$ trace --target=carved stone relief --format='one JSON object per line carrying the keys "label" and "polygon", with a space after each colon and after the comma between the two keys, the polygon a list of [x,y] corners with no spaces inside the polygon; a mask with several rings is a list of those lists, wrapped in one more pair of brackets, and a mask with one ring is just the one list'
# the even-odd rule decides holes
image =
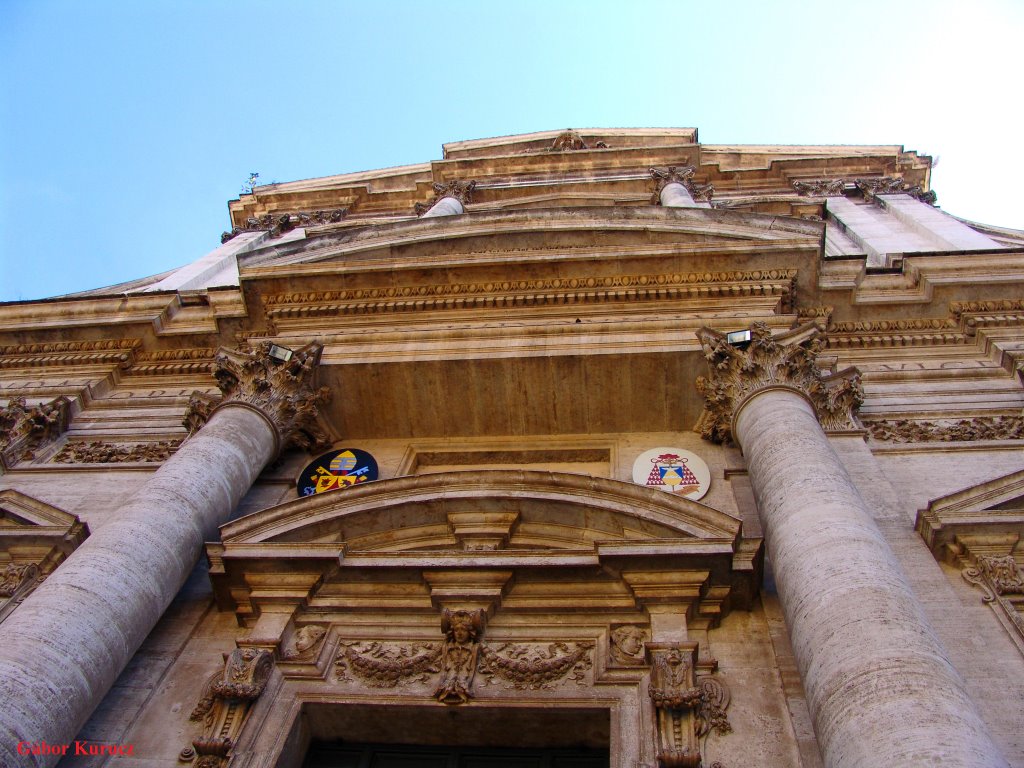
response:
{"label": "carved stone relief", "polygon": [[657,643],[647,645],[652,664],[649,693],[657,718],[657,756],[659,768],[700,768],[702,764],[702,748],[710,732],[726,733],[732,730],[726,712],[730,697],[728,688],[721,680],[695,673],[697,647],[694,643],[678,645]]}
{"label": "carved stone relief", "polygon": [[834,197],[843,195],[846,183],[845,179],[840,178],[838,179],[821,179],[806,181],[794,181],[793,186],[800,195],[818,197]]}
{"label": "carved stone relief", "polygon": [[996,417],[979,417],[948,422],[916,421],[904,419],[892,420],[877,420],[863,423],[865,427],[874,439],[888,442],[905,443],[1024,439],[1024,417],[1014,416],[998,416]]}
{"label": "carved stone relief", "polygon": [[705,399],[705,409],[694,429],[711,442],[728,444],[732,442],[731,420],[737,409],[750,397],[767,388],[786,387],[798,390],[807,396],[814,408],[825,431],[860,430],[855,415],[864,398],[858,371],[852,368],[833,374],[823,374],[816,365],[816,359],[823,346],[823,334],[810,324],[797,331],[809,331],[800,342],[787,343],[772,336],[771,330],[764,323],[755,323],[751,328],[751,341],[741,347],[728,343],[724,334],[704,328],[697,332],[711,373],[710,377],[697,377],[696,387]]}
{"label": "carved stone relief", "polygon": [[421,215],[425,213],[442,199],[446,197],[454,198],[464,205],[471,201],[473,192],[476,188],[477,182],[473,180],[469,181],[452,180],[444,183],[434,183],[432,187],[434,194],[432,200],[427,203],[416,203],[415,208],[416,215]]}
{"label": "carved stone relief", "polygon": [[713,184],[698,184],[693,179],[696,169],[692,166],[670,166],[664,169],[650,167],[649,172],[656,182],[655,190],[650,201],[655,205],[660,204],[660,195],[666,186],[673,183],[677,183],[684,186],[696,202],[711,202],[715,189]]}
{"label": "carved stone relief", "polygon": [[313,656],[321,644],[327,632],[326,627],[319,625],[306,625],[296,630],[289,645],[282,654],[282,659],[289,661],[303,661]]}
{"label": "carved stone relief", "polygon": [[327,436],[317,422],[318,408],[329,400],[331,393],[327,387],[314,388],[315,372],[323,348],[319,343],[312,343],[294,351],[289,361],[282,362],[270,356],[272,342],[264,341],[255,344],[253,352],[247,354],[222,347],[216,356],[214,374],[224,397],[213,408],[202,393],[193,393],[183,422],[192,434],[198,430],[217,408],[231,402],[243,403],[261,412],[278,429],[281,447],[290,444],[309,451],[316,451],[329,445]]}
{"label": "carved stone relief", "polygon": [[268,651],[251,648],[239,648],[226,655],[224,670],[208,682],[202,697],[190,716],[190,720],[203,723],[204,734],[193,741],[191,747],[182,751],[180,759],[185,762],[195,758],[195,768],[223,768],[227,765],[231,751],[243,727],[252,705],[264,691],[273,667],[272,656]]}
{"label": "carved stone relief", "polygon": [[35,563],[8,563],[0,573],[0,623],[39,585],[43,578],[39,566]]}
{"label": "carved stone relief", "polygon": [[233,227],[231,231],[221,233],[221,244],[226,243],[238,235],[248,232],[265,231],[269,232],[270,237],[277,237],[296,228],[312,227],[335,223],[342,221],[349,209],[342,208],[330,210],[320,210],[312,212],[270,213],[257,217],[248,217],[243,227]]}
{"label": "carved stone relief", "polygon": [[530,643],[505,643],[494,647],[484,646],[481,650],[480,674],[490,686],[501,681],[511,688],[536,690],[550,688],[558,681],[567,680],[583,686],[587,681],[586,672],[592,668],[591,652],[595,643],[587,641],[576,642]]}
{"label": "carved stone relief", "polygon": [[25,398],[21,397],[11,399],[6,407],[0,409],[0,455],[5,466],[10,466],[19,461],[33,459],[36,451],[50,443],[66,430],[70,419],[70,401],[62,395],[48,403],[32,406],[27,405]]}
{"label": "carved stone relief", "polygon": [[571,129],[568,129],[557,136],[550,147],[550,151],[556,152],[575,151],[589,149],[602,149],[608,146],[605,142],[601,141],[596,142],[592,147],[587,145],[579,133]]}
{"label": "carved stone relief", "polygon": [[609,634],[609,653],[612,663],[619,666],[637,666],[645,664],[644,645],[649,637],[649,632],[644,627],[633,625],[621,625],[613,628]]}
{"label": "carved stone relief", "polygon": [[1024,577],[1024,571],[1012,555],[998,556],[979,555],[974,565],[965,566],[960,574],[966,581],[980,588],[983,593],[982,600],[999,610],[1017,633],[1017,644],[1024,650]]}
{"label": "carved stone relief", "polygon": [[478,674],[488,686],[502,686],[513,689],[549,689],[562,682],[587,683],[586,673],[592,668],[593,642],[505,643],[488,645],[481,642],[484,626],[484,613],[480,610],[446,610],[442,616],[442,643],[363,641],[340,644],[334,661],[335,677],[341,681],[359,680],[370,687],[391,688],[437,680],[430,695],[441,703],[455,705],[466,703],[473,697],[474,681]]}
{"label": "carved stone relief", "polygon": [[434,698],[445,704],[461,704],[469,700],[480,654],[480,636],[483,630],[483,612],[479,610],[470,611],[462,610],[453,611],[445,609],[442,619],[442,630],[446,638],[441,651],[441,679],[433,693]]}
{"label": "carved stone relief", "polygon": [[439,659],[441,655],[441,645],[434,643],[411,643],[407,644],[375,642],[358,642],[340,645],[334,664],[336,679],[348,681],[350,673],[368,685],[377,688],[391,688],[412,682],[425,682],[440,671]]}
{"label": "carved stone relief", "polygon": [[153,463],[166,461],[177,449],[182,441],[169,440],[165,441],[131,444],[123,444],[94,441],[87,443],[68,443],[51,459],[51,463],[79,464],[84,463],[123,463],[128,462]]}

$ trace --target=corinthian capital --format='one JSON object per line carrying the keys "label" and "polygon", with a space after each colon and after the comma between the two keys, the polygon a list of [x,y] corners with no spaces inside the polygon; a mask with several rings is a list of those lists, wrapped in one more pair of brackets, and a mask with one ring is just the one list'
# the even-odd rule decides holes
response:
{"label": "corinthian capital", "polygon": [[463,206],[471,202],[472,194],[478,183],[474,180],[469,181],[452,180],[445,182],[439,182],[432,185],[435,197],[428,203],[416,203],[415,210],[418,215],[426,212],[444,198],[449,197],[458,200]]}
{"label": "corinthian capital", "polygon": [[855,415],[864,398],[858,371],[853,367],[833,374],[822,374],[815,362],[823,343],[823,335],[812,323],[774,337],[766,324],[756,322],[751,328],[750,342],[738,346],[729,343],[723,334],[705,327],[696,332],[710,369],[710,377],[698,377],[696,387],[705,399],[705,408],[695,428],[704,438],[717,443],[732,443],[732,419],[746,401],[763,390],[780,388],[798,391],[812,404],[825,431],[859,430]]}
{"label": "corinthian capital", "polygon": [[283,361],[270,355],[273,344],[262,341],[251,354],[221,347],[216,356],[214,374],[224,397],[215,406],[206,398],[194,397],[185,416],[185,425],[194,433],[215,410],[229,404],[241,404],[259,411],[277,430],[280,448],[290,444],[309,450],[326,444],[326,436],[317,423],[318,407],[330,399],[330,389],[314,387],[316,369],[323,347],[318,343],[311,343],[294,352],[289,360]]}
{"label": "corinthian capital", "polygon": [[710,202],[714,192],[714,184],[699,184],[694,182],[695,168],[691,166],[670,166],[664,169],[652,167],[649,171],[656,184],[651,200],[651,204],[660,204],[661,194],[665,187],[670,184],[677,183],[685,187],[695,202]]}

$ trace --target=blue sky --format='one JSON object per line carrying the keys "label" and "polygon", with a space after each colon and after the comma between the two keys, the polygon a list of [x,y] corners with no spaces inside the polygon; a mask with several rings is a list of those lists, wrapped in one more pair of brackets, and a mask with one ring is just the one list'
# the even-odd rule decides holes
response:
{"label": "blue sky", "polygon": [[977,221],[1024,229],[1024,206],[1020,204],[1021,45],[1024,38],[1024,2],[829,2],[502,2],[208,2],[0,0],[0,301],[36,299],[142,277],[188,263],[215,247],[228,223],[226,201],[237,196],[250,170],[259,172],[261,182],[283,181],[439,159],[443,142],[569,127],[696,126],[705,143],[896,143],[940,158],[932,180],[944,210]]}

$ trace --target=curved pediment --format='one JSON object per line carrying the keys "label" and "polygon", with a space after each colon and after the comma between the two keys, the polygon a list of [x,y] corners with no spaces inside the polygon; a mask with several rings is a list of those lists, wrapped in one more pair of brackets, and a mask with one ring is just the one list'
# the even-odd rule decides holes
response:
{"label": "curved pediment", "polygon": [[[509,209],[471,212],[459,216],[423,218],[325,231],[315,236],[239,258],[242,278],[270,277],[282,273],[300,275],[312,269],[311,274],[321,274],[325,263],[342,260],[349,268],[365,259],[393,258],[389,249],[468,239],[478,246],[471,248],[464,261],[478,264],[481,250],[498,254],[506,247],[516,253],[536,242],[536,233],[557,233],[564,247],[572,247],[575,234],[579,246],[593,245],[593,231],[654,233],[679,246],[690,245],[689,250],[712,251],[748,243],[779,244],[783,242],[817,248],[821,235],[821,223],[746,212],[704,208],[665,208],[658,206],[605,206],[584,204],[577,207],[531,207],[525,210]],[[448,246],[442,254],[435,255],[429,247],[418,260],[420,266],[459,264],[462,258]],[[545,201],[540,199],[527,202],[545,206]],[[477,241],[486,237],[486,246]]]}
{"label": "curved pediment", "polygon": [[376,482],[342,491],[298,499],[223,525],[222,540],[226,547],[272,544],[336,545],[350,553],[452,549],[569,550],[593,550],[598,543],[713,542],[731,549],[740,535],[740,520],[699,503],[656,490],[618,481],[581,475],[521,470],[489,470],[418,475]]}

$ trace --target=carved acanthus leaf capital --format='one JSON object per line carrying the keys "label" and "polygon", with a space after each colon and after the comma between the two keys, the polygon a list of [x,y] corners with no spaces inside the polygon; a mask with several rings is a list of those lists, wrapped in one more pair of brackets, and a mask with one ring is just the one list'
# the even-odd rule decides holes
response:
{"label": "carved acanthus leaf capital", "polygon": [[224,396],[215,407],[209,397],[198,393],[193,395],[183,421],[191,434],[198,430],[217,409],[232,403],[244,404],[260,412],[276,427],[281,447],[293,445],[305,450],[315,451],[329,443],[328,438],[317,422],[319,407],[329,401],[331,392],[327,387],[315,388],[316,370],[323,346],[315,342],[294,351],[290,359],[284,362],[270,355],[272,342],[259,342],[251,354],[221,347],[215,359],[214,375]]}
{"label": "carved acanthus leaf capital", "polygon": [[463,205],[470,203],[477,184],[475,180],[467,181],[451,180],[446,182],[439,182],[432,185],[434,196],[429,203],[416,203],[415,210],[418,215],[425,213],[444,198],[453,198]]}
{"label": "carved acanthus leaf capital", "polygon": [[836,179],[818,179],[806,181],[794,181],[793,186],[798,193],[803,196],[820,197],[834,197],[843,195],[846,183],[845,179],[840,178]]}
{"label": "carved acanthus leaf capital", "polygon": [[9,401],[7,406],[0,408],[0,454],[8,465],[20,460],[33,458],[35,451],[56,439],[66,430],[70,419],[70,399],[60,396],[50,402],[32,406],[28,406],[25,398],[14,398]]}
{"label": "carved acanthus leaf capital", "polygon": [[710,202],[715,190],[713,184],[699,184],[694,181],[694,177],[696,170],[693,166],[670,166],[666,168],[650,168],[649,171],[652,177],[656,182],[655,190],[651,199],[652,204],[660,204],[661,193],[667,185],[677,183],[683,185],[696,202]]}
{"label": "carved acanthus leaf capital", "polygon": [[894,177],[888,176],[886,177],[865,178],[853,180],[857,187],[867,197],[883,194],[900,194],[909,192],[907,185],[901,177]]}
{"label": "carved acanthus leaf capital", "polygon": [[811,323],[779,337],[773,337],[769,326],[756,322],[751,328],[751,340],[743,345],[729,344],[724,334],[703,327],[697,333],[710,369],[710,377],[698,377],[696,387],[705,399],[705,409],[694,429],[711,442],[728,444],[733,442],[732,421],[739,408],[751,397],[765,389],[781,387],[797,390],[808,398],[826,432],[861,429],[855,415],[864,398],[858,370],[851,368],[832,374],[822,374],[816,364],[816,358],[823,345],[823,333]]}

